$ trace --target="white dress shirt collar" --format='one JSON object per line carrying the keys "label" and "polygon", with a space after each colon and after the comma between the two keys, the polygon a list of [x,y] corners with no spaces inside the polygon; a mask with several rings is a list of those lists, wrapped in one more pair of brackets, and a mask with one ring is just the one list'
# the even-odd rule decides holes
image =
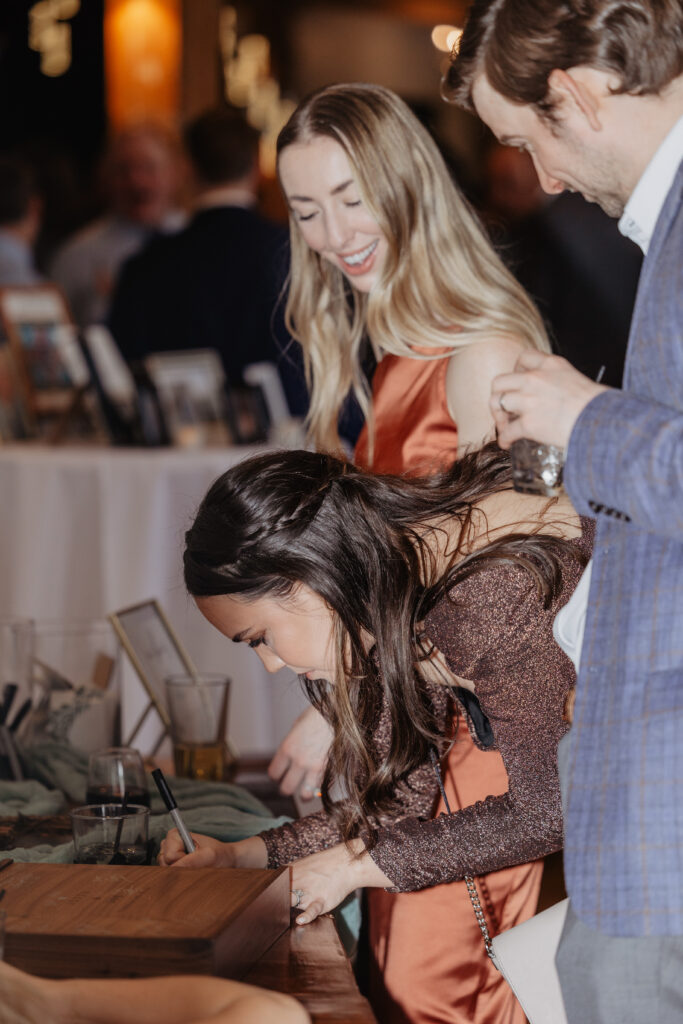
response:
{"label": "white dress shirt collar", "polygon": [[649,163],[629,199],[619,223],[621,233],[636,243],[646,255],[661,210],[683,156],[683,117],[681,117],[667,135]]}

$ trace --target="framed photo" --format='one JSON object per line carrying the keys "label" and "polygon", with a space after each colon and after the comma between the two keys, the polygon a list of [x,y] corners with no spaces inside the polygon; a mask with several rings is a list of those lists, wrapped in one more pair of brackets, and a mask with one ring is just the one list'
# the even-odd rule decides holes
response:
{"label": "framed photo", "polygon": [[163,726],[163,731],[156,745],[156,750],[170,728],[170,718],[168,713],[164,681],[166,677],[179,674],[196,676],[197,672],[187,652],[182,645],[156,598],[110,613],[109,619],[133,665],[140,680],[149,698],[149,702],[129,736],[124,738],[125,745],[131,745],[149,712],[155,710]]}
{"label": "framed photo", "polygon": [[83,337],[101,385],[110,400],[127,409],[133,408],[136,398],[136,388],[133,376],[125,360],[121,354],[111,333],[104,325],[95,324],[83,329]]}
{"label": "framed photo", "polygon": [[228,392],[228,421],[237,444],[256,444],[265,442],[269,434],[270,421],[266,399],[260,385],[252,386],[246,385],[241,387],[230,388]]}
{"label": "framed photo", "polygon": [[228,427],[229,417],[226,399],[226,380],[219,354],[212,348],[153,353],[145,358],[145,367],[158,396],[166,429],[172,443],[184,447],[195,447],[214,444],[229,444],[233,439]]}
{"label": "framed photo", "polygon": [[0,443],[21,440],[31,437],[32,431],[31,419],[25,403],[25,399],[14,358],[7,340],[0,339]]}
{"label": "framed photo", "polygon": [[76,396],[87,388],[90,378],[87,365],[79,344],[76,329],[72,321],[63,295],[56,286],[48,285],[0,288],[0,320],[20,377],[26,404],[31,414],[36,416],[66,412],[75,404]]}

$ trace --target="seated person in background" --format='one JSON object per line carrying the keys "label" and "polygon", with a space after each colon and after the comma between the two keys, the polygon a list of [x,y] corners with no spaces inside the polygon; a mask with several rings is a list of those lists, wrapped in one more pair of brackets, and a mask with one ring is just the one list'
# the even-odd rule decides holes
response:
{"label": "seated person in background", "polygon": [[132,362],[156,351],[212,348],[220,353],[230,386],[240,385],[245,365],[262,361],[278,362],[281,373],[287,360],[274,337],[274,312],[287,270],[286,230],[262,217],[256,208],[259,173],[257,160],[259,136],[239,112],[225,107],[206,112],[190,123],[183,134],[194,183],[194,212],[188,227],[174,236],[156,238],[123,268],[113,301],[109,325],[124,357]]}
{"label": "seated person in background", "polygon": [[66,293],[75,322],[81,327],[106,321],[112,292],[120,267],[127,258],[137,251],[157,232],[172,232],[183,226],[186,217],[176,205],[182,179],[180,154],[176,139],[161,125],[145,123],[129,126],[113,139],[104,158],[102,172],[107,209],[102,217],[82,229],[60,247],[49,269],[50,276]]}
{"label": "seated person in background", "polygon": [[33,285],[41,283],[42,279],[34,264],[34,246],[40,229],[42,212],[42,201],[34,172],[30,165],[19,157],[5,156],[0,159],[0,287],[16,285]]}
{"label": "seated person in background", "polygon": [[308,1024],[310,1018],[303,1006],[290,996],[264,990],[239,982],[213,977],[188,976],[138,979],[85,979],[54,980],[34,977],[0,962],[0,1018],[4,1024],[74,1024],[81,1021],[90,1024],[225,1024]]}

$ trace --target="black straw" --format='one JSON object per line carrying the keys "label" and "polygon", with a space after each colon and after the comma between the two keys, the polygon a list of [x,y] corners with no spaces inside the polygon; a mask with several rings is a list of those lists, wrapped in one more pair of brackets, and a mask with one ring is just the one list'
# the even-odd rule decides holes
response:
{"label": "black straw", "polygon": [[115,864],[126,863],[125,856],[120,853],[119,850],[124,821],[127,810],[128,794],[124,789],[121,808],[121,817],[118,822],[113,854],[109,862]]}

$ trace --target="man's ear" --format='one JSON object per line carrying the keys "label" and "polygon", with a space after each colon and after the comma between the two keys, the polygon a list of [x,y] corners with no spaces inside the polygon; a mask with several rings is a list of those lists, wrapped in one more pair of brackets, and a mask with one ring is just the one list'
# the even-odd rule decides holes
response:
{"label": "man's ear", "polygon": [[554,69],[549,76],[548,81],[550,89],[557,94],[566,103],[573,107],[585,117],[591,129],[595,131],[601,131],[602,125],[599,116],[599,104],[589,83],[583,81],[581,77],[573,74],[571,69],[567,71],[559,69]]}

